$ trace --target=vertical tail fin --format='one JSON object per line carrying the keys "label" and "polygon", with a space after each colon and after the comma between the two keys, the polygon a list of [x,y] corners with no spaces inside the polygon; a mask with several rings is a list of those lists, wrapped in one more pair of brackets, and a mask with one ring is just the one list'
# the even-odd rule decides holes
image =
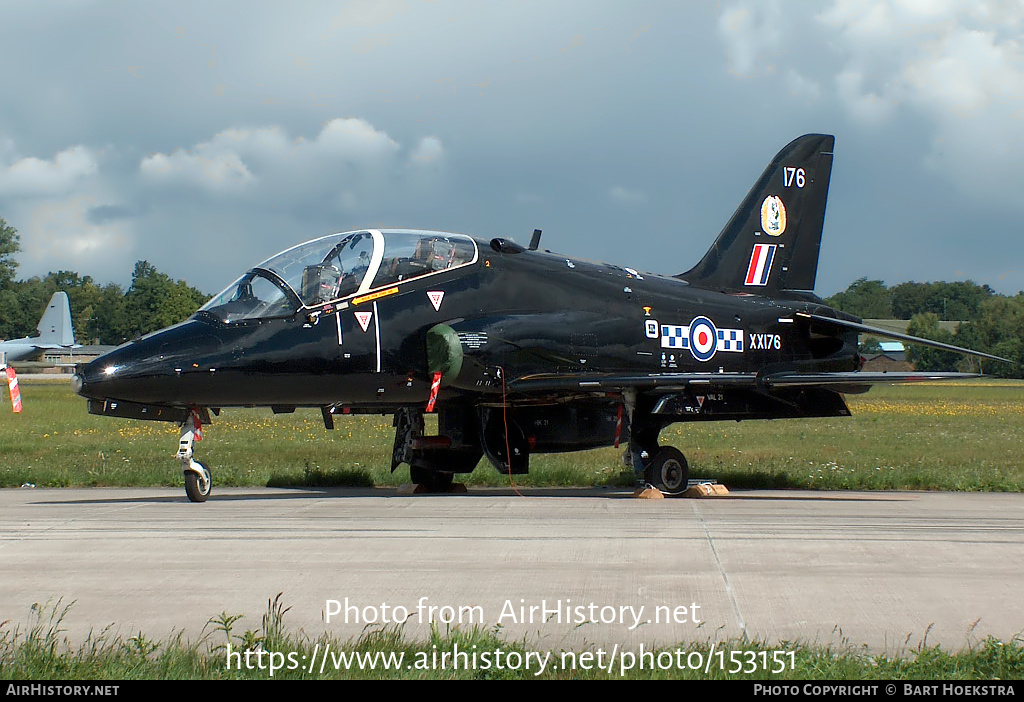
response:
{"label": "vertical tail fin", "polygon": [[746,292],[769,295],[784,290],[814,290],[815,280],[833,155],[834,137],[830,135],[811,134],[798,137],[779,152],[764,171],[704,257],[694,268],[677,276],[698,287],[735,292]]}
{"label": "vertical tail fin", "polygon": [[40,344],[50,344],[64,346],[71,346],[75,345],[68,295],[64,292],[56,292],[51,298],[37,327],[39,335],[34,341]]}

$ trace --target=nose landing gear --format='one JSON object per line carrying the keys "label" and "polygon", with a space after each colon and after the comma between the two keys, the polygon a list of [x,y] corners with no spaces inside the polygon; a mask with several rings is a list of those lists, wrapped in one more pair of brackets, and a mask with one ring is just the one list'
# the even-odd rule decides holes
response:
{"label": "nose landing gear", "polygon": [[193,458],[194,452],[194,442],[202,439],[201,428],[201,421],[198,411],[193,410],[182,425],[176,457],[181,463],[185,482],[185,491],[188,498],[191,502],[205,502],[211,493],[212,483],[211,473],[207,467]]}

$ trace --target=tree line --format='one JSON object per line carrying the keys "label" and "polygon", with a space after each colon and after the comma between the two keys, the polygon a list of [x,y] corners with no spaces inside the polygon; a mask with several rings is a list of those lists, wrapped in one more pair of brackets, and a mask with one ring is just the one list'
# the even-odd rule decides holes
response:
{"label": "tree line", "polygon": [[91,278],[71,271],[52,272],[41,278],[15,279],[17,264],[15,256],[21,250],[17,230],[0,217],[0,338],[9,339],[34,335],[40,318],[53,293],[62,290],[68,295],[76,341],[80,343],[118,344],[155,330],[187,319],[208,299],[208,295],[180,280],[173,280],[147,261],[138,261],[134,267],[131,284],[127,290],[114,283],[100,285]]}
{"label": "tree line", "polygon": [[[832,307],[866,319],[890,318],[911,320],[907,332],[912,335],[952,344],[992,354],[1012,360],[1011,364],[985,360],[981,366],[984,373],[1001,377],[1024,378],[1024,291],[1012,296],[1000,295],[987,286],[968,281],[960,282],[902,283],[887,289],[883,281],[860,278],[843,291],[825,300]],[[919,371],[979,371],[978,359],[951,352],[909,344],[906,357]],[[940,321],[960,321],[955,332],[944,330],[939,325]]]}

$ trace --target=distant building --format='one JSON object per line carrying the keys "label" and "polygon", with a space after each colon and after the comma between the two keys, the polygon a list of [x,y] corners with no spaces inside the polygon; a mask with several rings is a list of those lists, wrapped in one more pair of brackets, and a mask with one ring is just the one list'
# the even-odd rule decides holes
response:
{"label": "distant building", "polygon": [[888,371],[911,371],[915,369],[906,359],[905,348],[901,342],[880,342],[881,352],[865,356],[864,370],[877,372]]}
{"label": "distant building", "polygon": [[87,363],[116,347],[112,345],[87,345],[72,349],[59,348],[45,351],[41,361],[32,363],[22,363],[18,368],[23,366],[30,371],[34,367],[33,372],[56,373],[73,373],[75,364]]}
{"label": "distant building", "polygon": [[894,341],[881,341],[879,344],[882,350],[882,354],[894,360],[898,360],[902,361],[906,359],[905,355],[906,351],[904,344],[902,342]]}

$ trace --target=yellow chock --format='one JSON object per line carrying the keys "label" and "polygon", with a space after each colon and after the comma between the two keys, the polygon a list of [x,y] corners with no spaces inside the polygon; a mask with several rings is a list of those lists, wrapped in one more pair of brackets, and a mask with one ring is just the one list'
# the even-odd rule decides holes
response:
{"label": "yellow chock", "polygon": [[638,499],[664,499],[665,495],[657,489],[652,487],[648,487],[646,488],[640,488],[636,489],[633,496]]}
{"label": "yellow chock", "polygon": [[729,492],[726,486],[718,484],[708,483],[703,483],[689,487],[681,496],[691,498],[702,498],[728,495]]}

